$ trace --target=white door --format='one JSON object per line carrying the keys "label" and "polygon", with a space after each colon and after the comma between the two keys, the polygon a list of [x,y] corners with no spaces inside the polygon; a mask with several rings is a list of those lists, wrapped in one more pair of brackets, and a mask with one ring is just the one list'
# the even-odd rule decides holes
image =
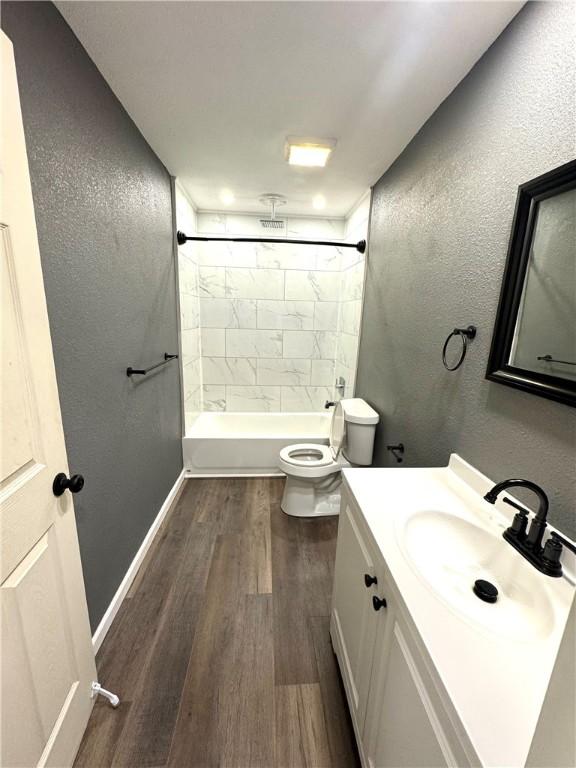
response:
{"label": "white door", "polygon": [[1,31],[1,132],[0,167],[2,186],[0,209],[2,355],[0,388],[2,421],[0,469],[0,594],[2,614],[1,637],[1,767],[71,766],[91,711],[91,683],[96,677],[71,492],[67,490],[57,499],[51,487],[56,474],[68,470],[46,306],[12,45]]}
{"label": "white door", "polygon": [[375,635],[380,614],[375,612],[372,601],[378,594],[374,562],[354,516],[354,510],[348,500],[347,492],[343,491],[338,533],[334,578],[331,625],[333,633],[337,636],[335,646],[339,651],[341,667],[348,695],[348,701],[358,729],[362,733],[371,676]]}

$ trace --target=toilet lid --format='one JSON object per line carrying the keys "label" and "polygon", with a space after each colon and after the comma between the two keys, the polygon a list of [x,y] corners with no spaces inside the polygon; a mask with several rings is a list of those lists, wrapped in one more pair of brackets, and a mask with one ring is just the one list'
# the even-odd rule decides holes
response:
{"label": "toilet lid", "polygon": [[345,434],[345,423],[343,410],[340,402],[337,402],[334,408],[331,422],[330,435],[330,446],[334,459],[339,455]]}

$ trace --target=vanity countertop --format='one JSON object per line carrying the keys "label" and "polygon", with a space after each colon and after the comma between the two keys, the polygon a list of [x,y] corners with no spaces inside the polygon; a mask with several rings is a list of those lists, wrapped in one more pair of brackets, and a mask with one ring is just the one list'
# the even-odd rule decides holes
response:
{"label": "vanity countertop", "polygon": [[[565,576],[555,579],[540,573],[500,537],[514,514],[500,499],[494,507],[481,498],[495,484],[454,454],[448,467],[428,469],[346,468],[343,477],[360,508],[401,600],[411,618],[475,750],[483,766],[520,766],[525,764],[574,596],[574,556],[565,550],[563,557]],[[439,551],[430,537],[431,525],[456,518],[465,538],[468,530],[490,542],[491,550],[485,558],[470,564],[470,573],[451,569],[451,550]],[[475,578],[487,578],[497,584],[500,594],[496,604],[483,603],[471,593]],[[462,563],[468,553],[464,544],[464,553],[454,551],[454,558]],[[413,528],[416,515],[429,527]],[[416,545],[408,553],[406,531]],[[423,573],[438,576],[434,587]],[[424,558],[423,570],[415,565],[414,558]],[[449,598],[438,585],[448,584]],[[466,604],[467,614],[459,609]]]}

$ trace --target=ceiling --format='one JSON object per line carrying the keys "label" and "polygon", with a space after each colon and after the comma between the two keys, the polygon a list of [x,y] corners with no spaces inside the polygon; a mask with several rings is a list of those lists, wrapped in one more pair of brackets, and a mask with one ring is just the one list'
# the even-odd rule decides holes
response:
{"label": "ceiling", "polygon": [[[288,203],[281,213],[345,216],[366,191],[392,163],[415,134],[512,19],[524,3],[508,2],[56,2],[57,6],[152,148],[201,210],[223,210],[220,194],[225,189],[233,191],[236,201],[227,207],[236,211],[263,211],[258,196],[272,192],[287,196]],[[326,168],[296,168],[285,163],[284,146],[287,135],[336,139],[338,143]],[[312,198],[319,193],[327,199],[325,211],[313,211]]]}

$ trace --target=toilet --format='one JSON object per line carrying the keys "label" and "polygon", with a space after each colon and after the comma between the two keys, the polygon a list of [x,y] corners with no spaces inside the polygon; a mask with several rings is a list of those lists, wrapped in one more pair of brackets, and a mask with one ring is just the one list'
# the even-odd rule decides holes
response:
{"label": "toilet", "polygon": [[281,450],[279,456],[279,467],[286,475],[285,485],[281,507],[286,514],[299,517],[310,517],[339,514],[341,473],[343,467],[368,466],[372,463],[373,447],[376,426],[380,416],[361,398],[342,399],[335,404],[331,422],[329,445],[324,445],[305,443],[290,445]]}

